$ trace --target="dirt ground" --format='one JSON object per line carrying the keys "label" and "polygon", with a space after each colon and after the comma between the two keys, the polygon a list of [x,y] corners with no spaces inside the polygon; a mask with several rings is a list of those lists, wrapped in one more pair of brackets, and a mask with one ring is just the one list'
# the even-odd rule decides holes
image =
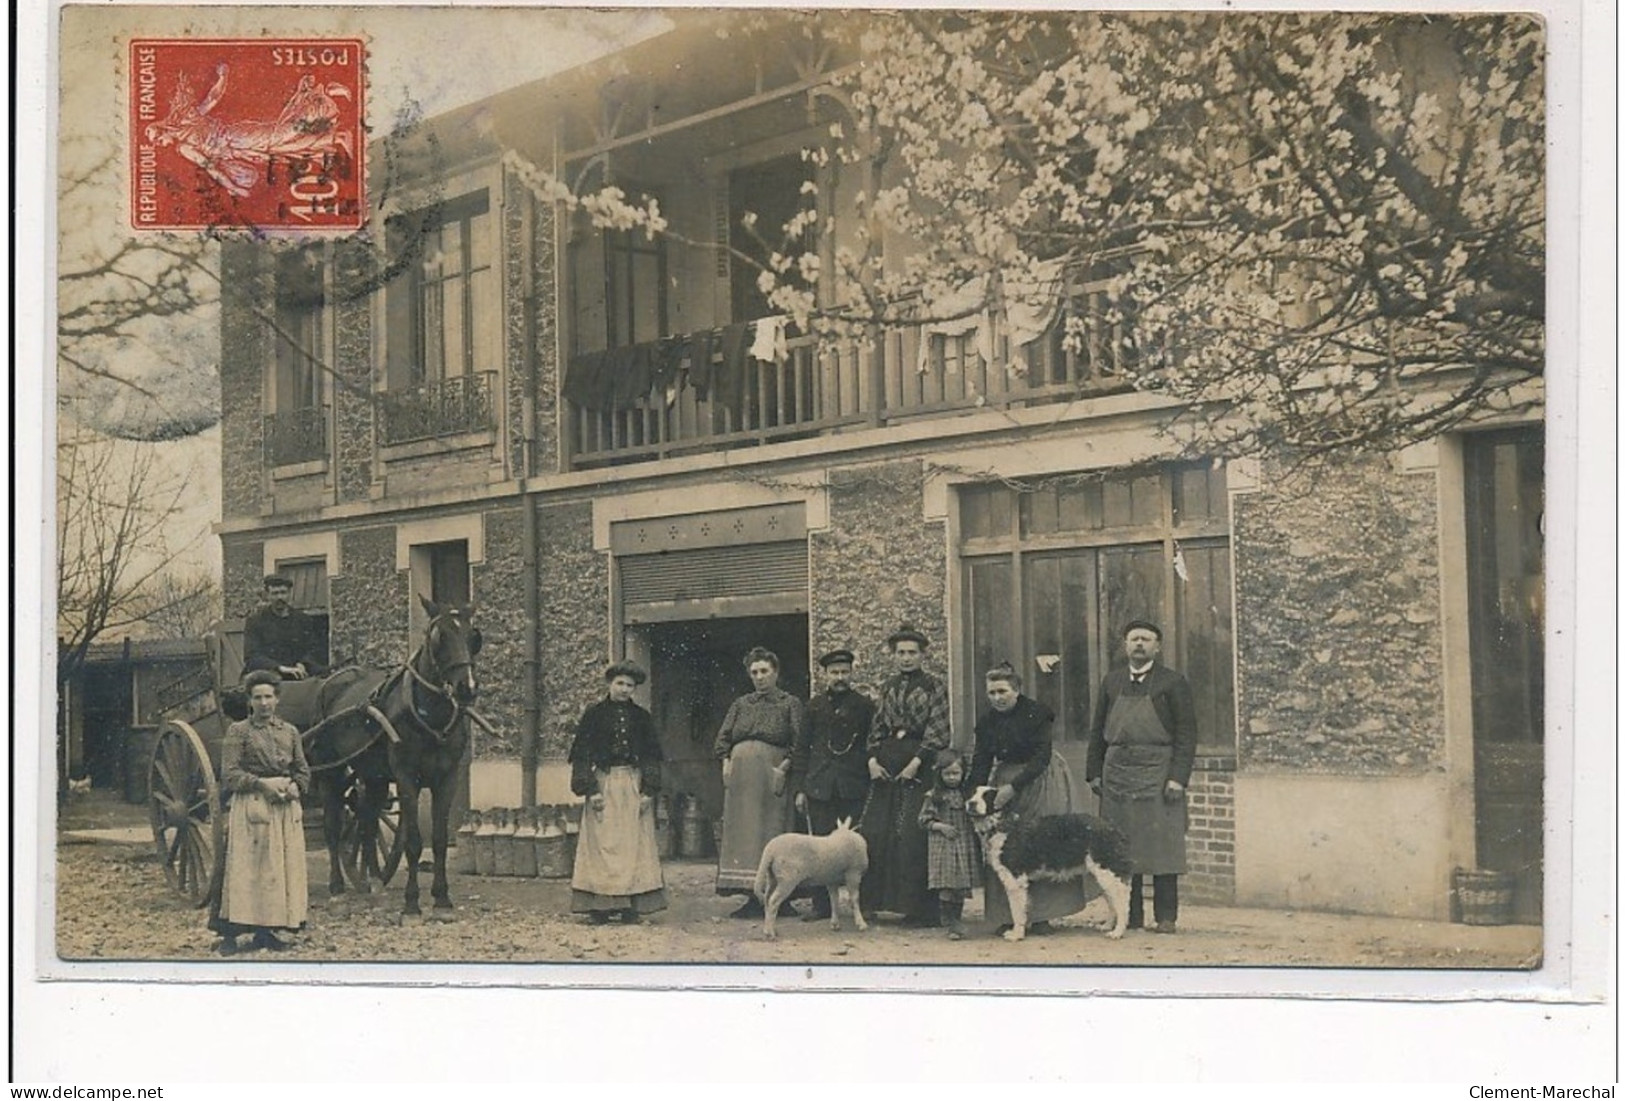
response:
{"label": "dirt ground", "polygon": [[[1098,929],[1109,917],[1102,899],[1047,934],[1008,944],[981,921],[980,892],[967,909],[971,935],[955,943],[940,930],[907,929],[881,916],[860,934],[846,917],[838,933],[826,923],[781,919],[777,942],[763,940],[760,924],[727,917],[738,901],[713,894],[714,864],[675,860],[665,864],[669,908],[636,926],[590,926],[570,913],[568,880],[450,876],[455,909],[448,920],[401,920],[401,875],[376,894],[328,896],[326,853],[313,849],[309,854],[311,904],[308,925],[289,953],[239,955],[237,961],[442,961],[936,965],[1210,966],[1215,965],[1365,968],[1531,968],[1540,965],[1541,931],[1533,926],[1484,927],[1393,918],[1183,904],[1176,936],[1136,932],[1112,942]],[[65,960],[218,960],[202,914],[169,889],[144,826],[144,810],[95,792],[68,805],[58,833],[56,951]],[[428,911],[428,872],[422,873],[423,900]]]}

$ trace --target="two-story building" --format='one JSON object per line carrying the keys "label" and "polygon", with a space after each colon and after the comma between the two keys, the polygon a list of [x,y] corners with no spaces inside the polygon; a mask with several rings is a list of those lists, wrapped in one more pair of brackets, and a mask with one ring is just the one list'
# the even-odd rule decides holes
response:
{"label": "two-story building", "polygon": [[[729,701],[749,688],[740,658],[754,644],[779,652],[790,691],[814,691],[813,657],[839,645],[858,651],[858,680],[873,685],[889,670],[882,640],[904,621],[931,636],[930,664],[951,682],[956,740],[969,744],[986,666],[1009,659],[1057,716],[1059,746],[1080,774],[1092,699],[1133,617],[1165,624],[1165,659],[1190,677],[1200,709],[1201,749],[1191,791],[1191,895],[1216,901],[1444,918],[1453,867],[1516,871],[1519,914],[1540,916],[1542,436],[1539,420],[1488,424],[1386,457],[1336,464],[1307,491],[1268,459],[1183,462],[1163,432],[1170,400],[1133,390],[1088,279],[1064,279],[1046,329],[1016,334],[995,315],[974,333],[894,326],[870,340],[820,343],[784,327],[737,256],[758,247],[740,228],[747,210],[769,225],[795,214],[812,179],[827,247],[840,243],[862,167],[807,157],[845,116],[830,81],[850,59],[806,36],[720,36],[715,14],[678,18],[673,31],[596,63],[489,98],[374,143],[371,226],[358,237],[313,243],[234,241],[223,247],[224,588],[230,615],[248,611],[269,568],[292,572],[326,603],[334,661],[399,661],[422,622],[415,594],[477,602],[484,634],[482,707],[501,735],[476,734],[467,786],[476,807],[567,799],[563,758],[579,711],[601,693],[604,663],[628,655],[652,670],[645,692],[662,734],[673,784],[720,813],[720,779],[709,745]],[[658,198],[668,232],[604,230],[542,198],[525,181],[532,164],[581,189],[610,184]],[[1088,340],[1063,342],[1066,317],[1084,317]]]}

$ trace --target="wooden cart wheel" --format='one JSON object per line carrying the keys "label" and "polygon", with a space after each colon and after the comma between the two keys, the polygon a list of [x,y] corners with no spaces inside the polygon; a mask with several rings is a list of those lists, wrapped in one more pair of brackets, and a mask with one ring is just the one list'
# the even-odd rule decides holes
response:
{"label": "wooden cart wheel", "polygon": [[371,818],[375,826],[370,837],[363,844],[361,825],[364,817],[370,813],[366,806],[364,780],[352,771],[346,777],[343,805],[344,817],[341,833],[341,862],[344,874],[351,887],[359,890],[371,883],[386,887],[399,867],[404,850],[404,840],[400,820],[400,805],[393,782],[388,782],[380,805]]}
{"label": "wooden cart wheel", "polygon": [[220,789],[204,744],[194,727],[178,719],[165,724],[157,739],[149,771],[149,812],[156,850],[169,884],[200,909],[208,903],[212,890],[224,871],[224,841],[225,821]]}

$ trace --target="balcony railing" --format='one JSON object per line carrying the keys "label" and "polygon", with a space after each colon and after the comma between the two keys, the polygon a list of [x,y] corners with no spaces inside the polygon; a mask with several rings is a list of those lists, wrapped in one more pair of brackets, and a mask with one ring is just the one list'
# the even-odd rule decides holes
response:
{"label": "balcony railing", "polygon": [[429,382],[405,389],[393,389],[380,395],[380,430],[382,443],[390,445],[490,430],[495,426],[494,388],[495,372],[479,372]]}
{"label": "balcony railing", "polygon": [[[735,354],[731,365],[720,350],[712,350],[699,370],[691,359],[684,370],[660,366],[675,357],[657,344],[578,356],[570,365],[566,383],[572,463],[578,467],[602,466],[879,426],[917,417],[946,415],[983,408],[1038,404],[1128,388],[1132,352],[1123,323],[1110,321],[1104,288],[1087,285],[1073,287],[1066,309],[1035,342],[1014,346],[996,322],[980,342],[975,334],[947,336],[914,326],[888,329],[876,341],[858,339],[822,344],[809,337],[788,339],[786,357],[775,363]],[[676,340],[700,352],[721,342],[692,336]],[[1068,312],[1082,338],[1069,347],[1064,339]],[[991,364],[977,346],[992,350]]]}
{"label": "balcony railing", "polygon": [[270,466],[284,466],[322,460],[328,456],[327,431],[328,411],[326,406],[312,406],[265,415],[264,421],[264,448]]}

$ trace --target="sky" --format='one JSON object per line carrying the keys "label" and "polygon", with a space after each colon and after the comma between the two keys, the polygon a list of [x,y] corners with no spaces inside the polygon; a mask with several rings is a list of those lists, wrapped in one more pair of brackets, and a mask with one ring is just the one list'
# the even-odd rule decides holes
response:
{"label": "sky", "polygon": [[[369,40],[367,116],[376,134],[404,115],[429,117],[578,64],[664,29],[668,22],[657,10],[393,8],[79,7],[65,9],[60,24],[60,116],[57,145],[59,194],[57,215],[59,271],[72,271],[107,256],[129,238],[123,165],[125,126],[106,123],[125,118],[122,95],[129,37],[361,36]],[[109,373],[139,382],[140,389],[87,378],[68,369],[59,374],[60,396],[72,399],[73,414],[114,435],[150,435],[155,424],[208,425],[218,418],[218,313],[211,304],[182,317],[157,319],[79,353]],[[161,445],[166,466],[185,473],[195,490],[165,538],[177,572],[219,572],[220,548],[210,526],[220,518],[219,429],[207,428]],[[212,298],[212,279],[200,274],[196,286]],[[62,309],[71,306],[72,290],[62,287]],[[213,269],[212,247],[203,262]]]}

